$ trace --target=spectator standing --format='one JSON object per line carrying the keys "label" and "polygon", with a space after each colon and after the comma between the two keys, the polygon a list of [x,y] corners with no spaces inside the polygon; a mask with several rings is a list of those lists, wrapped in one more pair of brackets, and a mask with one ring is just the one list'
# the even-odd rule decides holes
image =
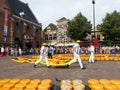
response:
{"label": "spectator standing", "polygon": [[29,51],[30,54],[34,54],[34,49],[31,47]]}
{"label": "spectator standing", "polygon": [[94,63],[94,55],[95,49],[93,45],[94,44],[91,44],[89,49],[90,53],[89,63]]}
{"label": "spectator standing", "polygon": [[9,46],[5,47],[5,55],[8,56],[9,54],[9,47],[7,47]]}
{"label": "spectator standing", "polygon": [[18,53],[21,57],[22,53],[22,50],[19,46],[18,51]]}
{"label": "spectator standing", "polygon": [[18,50],[16,46],[14,49],[14,57],[17,58],[18,54]]}
{"label": "spectator standing", "polygon": [[3,57],[5,53],[5,50],[3,44],[1,47],[1,51],[0,56]]}
{"label": "spectator standing", "polygon": [[10,51],[10,55],[13,56],[14,56],[14,50],[11,46]]}
{"label": "spectator standing", "polygon": [[52,56],[54,51],[52,46],[49,46],[48,51],[48,58],[52,59]]}

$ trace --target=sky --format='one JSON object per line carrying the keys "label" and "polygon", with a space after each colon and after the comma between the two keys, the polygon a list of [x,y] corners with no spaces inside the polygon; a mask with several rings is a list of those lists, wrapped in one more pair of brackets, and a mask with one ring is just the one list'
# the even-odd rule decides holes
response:
{"label": "sky", "polygon": [[[81,12],[83,16],[85,16],[88,20],[89,22],[90,20],[92,25],[93,23],[93,7],[92,0],[19,0],[25,3],[28,3],[28,5],[37,19],[39,23],[42,23],[43,30],[46,27],[51,23],[55,24],[56,25],[58,24],[55,22],[63,17],[67,17],[66,18],[71,20],[72,19],[80,12]],[[102,23],[102,19],[105,18],[105,17],[107,13],[111,13],[115,10],[119,12],[120,12],[120,0],[95,0],[95,25]]]}

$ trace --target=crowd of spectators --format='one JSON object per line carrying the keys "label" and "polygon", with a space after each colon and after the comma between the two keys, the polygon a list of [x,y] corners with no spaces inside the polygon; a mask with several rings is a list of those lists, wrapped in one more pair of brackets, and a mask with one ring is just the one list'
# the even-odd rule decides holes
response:
{"label": "crowd of spectators", "polygon": [[[31,47],[30,49],[22,50],[21,47],[11,47],[7,46],[5,47],[2,45],[0,45],[0,54],[1,58],[3,56],[11,56],[15,57],[27,54],[39,55],[40,53],[40,48],[36,47],[37,48],[33,48]],[[120,53],[120,47],[117,45],[113,45],[115,46],[102,46],[98,48],[95,49],[95,53],[98,53],[105,54],[103,53],[107,54],[111,54]],[[63,54],[72,53],[72,47],[68,47],[60,46],[58,47],[52,46],[53,48],[53,54]],[[81,47],[81,49],[80,53],[87,53],[85,54],[90,53],[89,50],[89,46],[87,47]]]}
{"label": "crowd of spectators", "polygon": [[0,55],[1,57],[6,56],[10,56],[17,57],[18,55],[21,56],[22,54],[22,49],[19,47],[10,47],[8,46],[4,47],[4,45],[1,45],[0,48]]}

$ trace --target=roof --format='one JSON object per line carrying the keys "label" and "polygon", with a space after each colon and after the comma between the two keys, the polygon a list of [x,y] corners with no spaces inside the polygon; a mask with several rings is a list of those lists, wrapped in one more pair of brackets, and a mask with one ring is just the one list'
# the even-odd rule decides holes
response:
{"label": "roof", "polygon": [[57,26],[55,24],[51,23],[43,30],[46,31],[47,31],[47,27],[50,27],[52,31],[53,30],[57,30]]}
{"label": "roof", "polygon": [[57,20],[57,22],[67,20],[68,22],[68,19],[64,17],[60,18],[62,19]]}
{"label": "roof", "polygon": [[39,24],[39,23],[31,10],[28,5],[28,4],[18,0],[7,0],[8,3],[11,10],[12,14],[17,16],[20,17],[22,16],[19,14],[25,15],[21,18],[23,18],[34,23]]}

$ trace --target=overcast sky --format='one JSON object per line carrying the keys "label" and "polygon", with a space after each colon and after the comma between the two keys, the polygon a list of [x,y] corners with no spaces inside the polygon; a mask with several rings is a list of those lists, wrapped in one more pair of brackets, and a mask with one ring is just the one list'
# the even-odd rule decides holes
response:
{"label": "overcast sky", "polygon": [[[56,20],[58,20],[62,18],[62,17],[66,17],[66,18],[71,20],[72,19],[80,12],[90,21],[91,21],[92,24],[93,22],[93,7],[92,0],[20,0],[24,2],[24,3],[28,3],[28,5],[32,11],[39,22],[40,23],[42,23],[43,27],[43,29],[51,23],[56,24]],[[105,17],[106,13],[110,13],[114,11],[114,10],[118,10],[116,11],[120,12],[120,0],[95,0],[95,23],[96,25],[101,23],[103,18]]]}

